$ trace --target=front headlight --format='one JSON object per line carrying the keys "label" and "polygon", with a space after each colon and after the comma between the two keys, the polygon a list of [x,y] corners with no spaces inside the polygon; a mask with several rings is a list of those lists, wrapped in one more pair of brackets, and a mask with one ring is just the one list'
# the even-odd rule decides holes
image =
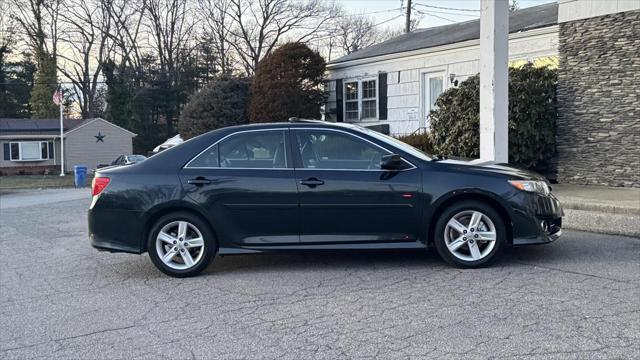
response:
{"label": "front headlight", "polygon": [[518,189],[523,191],[541,193],[539,194],[547,195],[550,193],[550,189],[546,182],[542,181],[520,180],[509,180],[509,183]]}

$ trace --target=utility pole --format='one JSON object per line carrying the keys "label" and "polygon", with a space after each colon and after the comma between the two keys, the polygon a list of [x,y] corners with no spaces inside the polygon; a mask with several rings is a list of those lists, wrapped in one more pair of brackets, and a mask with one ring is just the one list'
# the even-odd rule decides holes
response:
{"label": "utility pole", "polygon": [[480,159],[503,163],[508,163],[508,37],[509,13],[507,0],[481,0],[480,37],[480,147]]}
{"label": "utility pole", "polygon": [[412,0],[407,0],[406,18],[405,29],[405,33],[409,33],[411,30],[411,14],[412,4]]}

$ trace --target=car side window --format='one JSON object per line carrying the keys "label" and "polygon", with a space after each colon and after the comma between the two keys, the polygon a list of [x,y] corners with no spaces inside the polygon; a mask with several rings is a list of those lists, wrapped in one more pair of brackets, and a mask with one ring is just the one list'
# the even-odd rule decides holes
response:
{"label": "car side window", "polygon": [[207,149],[201,154],[191,161],[188,166],[196,168],[214,168],[219,167],[218,144],[215,145]]}
{"label": "car side window", "polygon": [[206,151],[190,162],[189,167],[209,167],[263,169],[270,168],[286,168],[285,140],[284,131],[280,130],[275,130],[271,131],[255,131],[236,134],[228,137]]}
{"label": "car side window", "polygon": [[389,154],[389,152],[357,137],[347,134],[339,132],[323,130],[297,130],[296,137],[302,162],[303,168],[320,169],[358,170],[371,169],[380,169],[380,162],[383,156]]}

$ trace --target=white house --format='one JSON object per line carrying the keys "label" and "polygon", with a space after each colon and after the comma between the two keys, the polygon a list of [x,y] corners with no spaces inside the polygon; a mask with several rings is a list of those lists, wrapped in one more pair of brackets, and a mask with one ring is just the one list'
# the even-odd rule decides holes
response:
{"label": "white house", "polygon": [[[478,19],[444,26],[417,30],[336,59],[328,64],[328,85],[329,95],[324,114],[326,121],[351,122],[374,128],[379,131],[396,135],[408,134],[429,126],[428,115],[439,95],[448,88],[479,72],[480,47],[479,42],[480,25]],[[548,63],[557,67],[558,57],[558,3],[551,3],[515,11],[509,16],[509,55],[511,64],[530,62]]]}

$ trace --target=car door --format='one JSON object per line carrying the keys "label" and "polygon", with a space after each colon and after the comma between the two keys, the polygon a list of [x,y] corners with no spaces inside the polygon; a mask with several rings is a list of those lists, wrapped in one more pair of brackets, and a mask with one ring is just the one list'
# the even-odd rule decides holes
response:
{"label": "car door", "polygon": [[422,206],[418,198],[420,179],[420,171],[407,161],[406,169],[399,171],[387,171],[380,168],[381,157],[392,152],[360,136],[340,130],[326,129],[301,128],[292,130],[292,139],[296,162],[295,176],[300,194],[300,227],[301,243],[343,242],[410,241],[416,240],[420,224],[419,222]]}
{"label": "car door", "polygon": [[194,158],[182,169],[180,176],[183,187],[188,196],[205,209],[219,239],[229,246],[234,246],[285,243],[299,243],[297,220],[298,197],[291,158],[287,153],[288,143],[287,128],[243,131],[238,132],[224,138]]}

